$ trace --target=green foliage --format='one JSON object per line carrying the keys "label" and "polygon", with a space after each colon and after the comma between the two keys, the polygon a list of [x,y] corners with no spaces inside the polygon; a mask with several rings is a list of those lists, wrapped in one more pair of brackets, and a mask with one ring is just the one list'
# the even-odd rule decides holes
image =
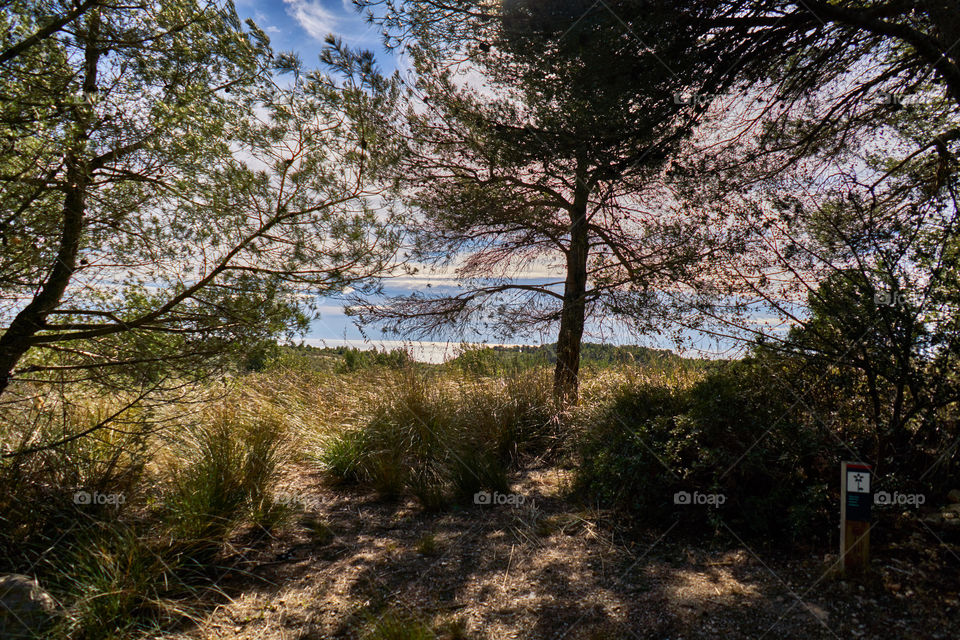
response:
{"label": "green foliage", "polygon": [[[88,640],[131,638],[170,627],[194,616],[196,603],[216,588],[209,583],[210,568],[217,563],[229,537],[241,531],[259,531],[279,525],[289,512],[271,498],[281,464],[287,458],[290,435],[281,414],[267,406],[237,403],[237,397],[204,405],[203,410],[170,421],[158,431],[156,417],[141,409],[115,423],[123,429],[102,431],[99,438],[80,438],[56,449],[4,460],[0,469],[0,572],[19,571],[28,567],[65,607],[53,636]],[[23,417],[17,428],[41,427],[50,433],[79,431],[114,411],[123,398],[101,399],[89,394],[60,407],[43,407]],[[102,504],[77,501],[76,491],[122,497],[118,502]],[[66,414],[67,424],[56,420]]]}
{"label": "green foliage", "polygon": [[[483,490],[496,491],[502,493],[509,493],[509,482],[503,458],[498,456],[493,452],[477,448],[482,443],[475,443],[471,448],[460,448],[452,454],[452,459],[449,463],[449,477],[453,488],[454,494],[459,501],[466,502],[473,498],[474,494]],[[511,445],[515,441],[510,440]]]}
{"label": "green foliage", "polygon": [[63,575],[59,588],[69,593],[70,601],[54,637],[67,637],[78,640],[95,640],[133,637],[144,631],[177,621],[187,613],[177,601],[189,590],[178,574],[177,558],[163,553],[162,548],[142,534],[121,524],[112,524],[89,528],[64,554],[64,565],[70,567],[69,575]]}
{"label": "green foliage", "polygon": [[[447,362],[446,366],[467,374],[485,376],[499,375],[508,377],[516,373],[539,367],[551,367],[556,365],[556,344],[538,345],[472,347],[464,348],[457,357]],[[610,345],[585,342],[581,344],[581,367],[598,369],[629,366],[669,370],[680,368],[696,370],[705,367],[705,361],[683,358],[668,350],[662,350],[632,345]]]}
{"label": "green foliage", "polygon": [[[36,544],[42,545],[63,535],[66,541],[78,517],[74,500],[75,492],[122,494],[127,499],[121,504],[89,504],[83,511],[84,516],[97,520],[109,520],[126,516],[131,505],[143,494],[145,470],[152,456],[149,437],[152,430],[151,413],[142,409],[125,412],[114,423],[118,429],[100,432],[100,437],[75,439],[55,449],[0,460],[0,567],[37,553]],[[116,413],[130,397],[126,394],[103,395],[87,393],[82,402],[55,403],[50,399],[52,406],[36,403],[30,409],[6,410],[0,432],[0,437],[5,442],[21,445],[59,440],[63,434],[91,429],[108,416]]]}
{"label": "green foliage", "polygon": [[[898,466],[891,457],[878,458],[878,443],[884,439],[883,425],[874,423],[865,376],[832,362],[812,367],[809,357],[787,356],[760,346],[750,358],[726,364],[689,387],[647,382],[622,388],[609,403],[599,404],[586,414],[577,445],[579,459],[574,486],[585,497],[629,511],[639,522],[660,525],[680,520],[688,531],[735,532],[737,536],[772,542],[830,543],[839,495],[835,477],[841,460],[862,459],[885,471],[877,477],[878,488],[939,495],[949,490],[958,456],[947,447],[926,448],[923,427],[913,426],[914,440],[897,452],[914,463]],[[725,502],[717,508],[705,505],[676,505],[673,496],[678,492],[724,495]],[[938,412],[937,442],[955,442],[956,411]]]}
{"label": "green foliage", "polygon": [[847,269],[831,273],[809,297],[810,315],[802,325],[793,328],[785,342],[770,346],[770,359],[776,357],[773,351],[799,356],[809,363],[830,372],[830,384],[824,385],[826,394],[847,393],[851,399],[833,406],[856,406],[856,412],[846,412],[844,423],[848,428],[855,425],[868,429],[873,436],[860,451],[862,455],[883,465],[888,471],[910,475],[917,469],[930,470],[941,480],[945,480],[950,470],[951,457],[931,458],[930,451],[949,449],[957,433],[948,416],[955,414],[960,400],[960,381],[957,376],[960,335],[956,330],[956,299],[935,288],[925,295],[906,289],[899,280],[882,270]]}
{"label": "green foliage", "polygon": [[336,373],[350,373],[377,367],[394,370],[401,370],[416,365],[407,350],[399,348],[388,350],[372,349],[368,350],[351,347],[334,347],[320,348],[307,345],[281,345],[277,354],[270,362],[268,368],[279,369],[292,369],[322,371]]}
{"label": "green foliage", "polygon": [[283,513],[282,507],[272,502],[271,491],[282,457],[285,438],[282,422],[275,416],[260,416],[256,418],[223,408],[201,422],[188,426],[178,447],[180,460],[173,485],[166,499],[166,507],[173,530],[177,539],[221,541],[237,523],[246,521],[269,528]]}
{"label": "green foliage", "polygon": [[329,350],[343,358],[338,370],[344,372],[350,372],[376,366],[381,366],[394,369],[401,369],[409,365],[412,361],[409,354],[406,350],[398,348],[389,351],[385,350],[381,351],[376,349],[370,350],[362,350],[354,348],[341,348]]}
{"label": "green foliage", "polygon": [[503,347],[482,347],[480,348],[464,348],[457,357],[447,362],[446,365],[465,374],[477,376],[488,376],[501,375],[511,371],[518,371],[549,363],[546,359],[527,356],[521,347],[515,353],[507,352]]}
{"label": "green foliage", "polygon": [[259,372],[265,370],[279,359],[281,355],[281,347],[274,341],[264,341],[256,345],[253,345],[244,357],[242,369],[248,372]]}
{"label": "green foliage", "polygon": [[[640,331],[658,329],[675,308],[673,297],[656,295],[681,283],[706,294],[716,283],[703,277],[705,263],[733,245],[720,237],[731,225],[709,224],[702,207],[674,208],[656,200],[670,160],[693,130],[693,119],[675,100],[681,72],[711,72],[696,45],[701,21],[687,20],[668,3],[644,3],[642,15],[627,32],[615,11],[591,10],[589,6],[562,17],[542,3],[510,3],[485,20],[486,10],[468,11],[464,4],[435,12],[417,2],[389,3],[391,18],[383,17],[384,34],[411,42],[411,91],[395,125],[407,151],[395,165],[396,193],[411,210],[407,225],[415,258],[428,264],[453,266],[458,286],[432,292],[423,290],[385,300],[368,298],[353,307],[361,322],[380,323],[386,330],[408,336],[463,335],[466,329],[506,337],[559,329],[558,344],[580,345],[585,317],[615,317]],[[576,347],[557,351],[565,366],[556,368],[558,400],[576,401],[579,359]],[[549,283],[518,278],[518,265],[548,264],[564,273]],[[448,62],[452,59],[470,59],[471,72],[482,75],[484,91],[474,90]],[[496,371],[488,355],[468,353],[460,361],[465,370],[484,374]],[[464,23],[472,25],[454,39],[447,39],[448,28]],[[650,212],[639,216],[633,206]],[[410,20],[410,32],[399,26]]]}
{"label": "green foliage", "polygon": [[323,459],[329,470],[334,476],[349,482],[359,482],[365,474],[360,465],[364,462],[365,454],[370,446],[364,430],[347,429],[343,431],[330,441],[324,450]]}
{"label": "green foliage", "polygon": [[[10,372],[55,385],[93,378],[120,389],[144,382],[174,386],[187,379],[238,364],[259,371],[271,360],[269,341],[306,330],[317,294],[340,292],[349,284],[363,291],[391,258],[397,239],[386,209],[375,215],[368,204],[384,145],[368,145],[368,121],[381,116],[391,97],[385,85],[375,94],[368,82],[341,86],[318,73],[305,71],[292,56],[274,56],[265,34],[253,23],[241,24],[232,1],[164,0],[139,4],[77,3],[78,16],[19,51],[33,33],[74,6],[59,0],[40,3],[5,3],[0,11],[0,52],[15,52],[0,73],[0,136],[5,140],[0,165],[0,231],[0,285],[8,323],[0,337],[0,394],[5,390]],[[273,71],[294,75],[292,82],[278,82]]]}
{"label": "green foliage", "polygon": [[[835,489],[835,471],[843,450],[837,443],[838,436],[825,433],[816,422],[791,408],[795,400],[783,384],[778,384],[767,363],[741,362],[715,373],[687,389],[647,386],[624,390],[611,406],[602,409],[585,430],[580,443],[580,463],[575,488],[605,504],[623,507],[643,521],[662,523],[676,518],[691,525],[718,527],[724,522],[740,535],[780,542],[816,539],[831,531],[828,525],[833,512],[830,491]],[[724,494],[726,501],[720,508],[674,504],[674,494],[680,491]]]}
{"label": "green foliage", "polygon": [[434,556],[438,555],[440,548],[435,536],[429,533],[420,537],[417,541],[415,547],[417,552],[422,555],[429,556]]}

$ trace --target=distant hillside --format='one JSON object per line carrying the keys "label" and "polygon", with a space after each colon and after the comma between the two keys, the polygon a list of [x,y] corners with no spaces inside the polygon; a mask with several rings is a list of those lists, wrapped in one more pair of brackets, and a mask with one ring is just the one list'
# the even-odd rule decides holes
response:
{"label": "distant hillside", "polygon": [[[523,368],[556,364],[556,344],[535,346],[491,346],[467,350],[447,364],[482,373],[499,368]],[[583,343],[581,350],[581,363],[585,366],[594,366],[601,367],[627,364],[662,368],[679,366],[692,367],[705,366],[706,360],[685,358],[669,350],[651,348],[633,345],[611,345],[591,343]]]}

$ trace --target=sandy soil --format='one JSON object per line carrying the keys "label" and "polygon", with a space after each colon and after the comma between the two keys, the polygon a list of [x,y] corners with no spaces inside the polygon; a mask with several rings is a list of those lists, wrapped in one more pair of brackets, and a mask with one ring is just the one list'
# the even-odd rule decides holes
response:
{"label": "sandy soil", "polygon": [[514,492],[525,497],[522,505],[477,505],[434,514],[423,512],[412,500],[386,501],[365,490],[330,486],[320,474],[301,468],[283,488],[284,495],[297,497],[305,514],[266,543],[237,548],[233,563],[244,572],[231,572],[220,582],[225,596],[200,625],[180,638],[278,639],[362,638],[384,615],[419,620],[438,632],[438,637],[551,639],[626,638],[646,639],[743,638],[956,638],[960,630],[960,547],[932,529],[874,549],[874,574],[860,582],[844,581],[829,570],[835,557],[759,552],[745,545],[724,549],[690,543],[676,522],[641,536],[625,536],[616,516],[571,505],[561,497],[564,477],[561,471],[545,469],[525,472],[516,478]]}

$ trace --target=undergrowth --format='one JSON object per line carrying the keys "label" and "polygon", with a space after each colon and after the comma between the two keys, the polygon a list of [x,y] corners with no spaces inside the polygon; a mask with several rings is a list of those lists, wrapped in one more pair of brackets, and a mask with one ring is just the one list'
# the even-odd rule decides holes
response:
{"label": "undergrowth", "polygon": [[415,496],[426,509],[439,509],[454,501],[470,501],[479,490],[509,492],[508,472],[524,459],[551,454],[560,442],[557,419],[550,396],[549,379],[537,370],[506,378],[495,378],[439,376],[410,370],[392,392],[383,394],[363,424],[332,435],[319,457],[330,473],[341,481],[366,483],[386,495],[409,494]]}

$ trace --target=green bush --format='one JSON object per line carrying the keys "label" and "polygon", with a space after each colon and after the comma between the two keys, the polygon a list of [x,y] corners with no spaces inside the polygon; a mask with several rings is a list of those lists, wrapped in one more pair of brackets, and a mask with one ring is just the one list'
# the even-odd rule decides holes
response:
{"label": "green bush", "polygon": [[[836,436],[828,434],[814,419],[794,406],[795,398],[770,372],[770,363],[746,361],[734,363],[687,389],[646,385],[622,391],[615,401],[598,412],[583,431],[578,447],[579,461],[574,487],[592,500],[629,510],[639,521],[662,524],[680,520],[691,527],[729,527],[739,535],[773,541],[802,540],[827,534],[835,508],[830,490],[835,487],[837,465],[844,451]],[[675,504],[674,496],[679,491],[722,494],[726,501],[720,506]]]}
{"label": "green bush", "polygon": [[340,355],[342,359],[337,368],[339,373],[351,372],[377,366],[385,367],[398,370],[409,366],[412,361],[409,354],[406,350],[397,348],[389,351],[385,349],[381,351],[376,349],[364,350],[353,348],[340,347],[331,351]]}
{"label": "green bush", "polygon": [[276,416],[249,416],[224,405],[201,421],[186,428],[183,439],[178,443],[180,465],[165,500],[166,513],[176,538],[186,540],[220,540],[229,534],[234,525],[246,519],[253,524],[269,528],[280,518],[284,510],[272,501],[272,488],[283,456],[284,430],[282,421]]}
{"label": "green bush", "polygon": [[[231,535],[276,526],[291,510],[272,499],[276,478],[291,449],[290,418],[286,403],[268,401],[270,388],[261,384],[181,410],[155,401],[133,406],[104,428],[48,449],[35,446],[63,439],[64,434],[86,432],[117,411],[127,398],[113,391],[109,395],[84,386],[71,389],[72,395],[6,409],[0,439],[38,450],[0,461],[0,572],[33,574],[63,607],[51,636],[83,640],[119,639],[154,635],[199,615],[202,605],[217,588],[211,579],[230,566],[225,553]],[[119,499],[105,502],[77,499],[77,492],[107,494]]]}
{"label": "green bush", "polygon": [[[144,417],[144,412],[137,408],[130,410],[115,423],[118,429],[97,431],[95,437],[78,438],[55,447],[0,460],[0,572],[14,572],[33,565],[49,553],[55,541],[68,546],[77,534],[78,520],[107,522],[126,517],[142,501],[145,471],[150,455],[148,438],[155,426]],[[18,442],[18,449],[62,440],[64,433],[80,432],[91,428],[116,411],[123,398],[107,398],[89,392],[84,399],[87,404],[76,403],[65,406],[51,401],[46,407],[8,407],[3,415],[0,436],[5,442]],[[122,500],[108,504],[79,504],[75,502],[76,492],[123,495]]]}
{"label": "green bush", "polygon": [[284,422],[268,411],[248,413],[225,401],[202,413],[196,421],[182,426],[170,443],[176,462],[167,468],[171,474],[156,485],[162,496],[132,517],[85,521],[64,548],[62,561],[51,567],[48,582],[66,607],[60,630],[62,636],[79,639],[123,638],[162,628],[195,614],[185,602],[197,601],[209,585],[209,568],[217,562],[226,539],[242,524],[270,528],[287,515],[287,509],[272,500],[273,487],[286,452]]}
{"label": "green bush", "polygon": [[68,605],[53,637],[69,637],[77,640],[127,637],[151,628],[156,628],[188,614],[178,602],[188,590],[178,574],[179,568],[174,559],[163,553],[153,540],[120,523],[112,523],[107,526],[87,526],[77,541],[65,550],[65,565],[70,572],[59,575],[56,590],[65,593]]}
{"label": "green bush", "polygon": [[341,432],[334,438],[330,440],[323,452],[322,459],[333,476],[348,482],[361,482],[364,478],[364,470],[361,465],[364,461],[365,453],[369,447],[364,430],[349,429]]}
{"label": "green bush", "polygon": [[505,493],[509,493],[509,482],[504,461],[493,452],[471,447],[461,447],[451,452],[450,473],[450,481],[455,497],[461,501],[467,501],[473,498],[475,493],[485,490],[495,491]]}
{"label": "green bush", "polygon": [[246,372],[258,372],[266,370],[280,358],[282,350],[276,341],[270,340],[268,341],[263,341],[252,346],[248,352],[244,355],[242,365],[242,370]]}

